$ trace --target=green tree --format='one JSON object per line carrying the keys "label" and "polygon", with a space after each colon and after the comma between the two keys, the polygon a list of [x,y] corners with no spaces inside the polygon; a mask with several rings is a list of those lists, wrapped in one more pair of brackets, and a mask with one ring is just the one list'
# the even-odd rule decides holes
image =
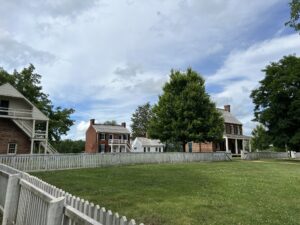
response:
{"label": "green tree", "polygon": [[15,70],[11,75],[2,68],[0,70],[0,85],[5,83],[9,83],[15,87],[19,91],[31,102],[45,114],[50,119],[49,128],[49,141],[56,141],[60,140],[60,136],[66,134],[74,123],[74,121],[70,119],[70,114],[74,113],[74,109],[70,108],[53,107],[52,103],[47,94],[43,93],[40,78],[41,80],[41,75],[34,72],[35,68],[31,63],[27,68],[25,68],[20,72]]}
{"label": "green tree", "polygon": [[117,125],[117,122],[114,120],[110,120],[112,121],[106,121],[102,124],[109,125]]}
{"label": "green tree", "polygon": [[271,143],[270,144],[270,139],[268,136],[266,129],[261,125],[257,125],[256,128],[253,129],[252,133],[253,139],[252,137],[251,143],[253,147],[253,149],[258,150],[268,150]]}
{"label": "green tree", "polygon": [[64,140],[56,141],[52,143],[54,148],[59,152],[62,153],[80,153],[84,152],[85,148],[85,141],[81,140],[73,140],[68,139]]}
{"label": "green tree", "polygon": [[163,88],[163,94],[159,97],[159,101],[153,108],[153,116],[149,125],[149,133],[151,137],[158,138],[162,141],[166,141],[170,140],[181,143],[184,149],[187,142],[192,141],[201,142],[210,141],[218,141],[222,140],[224,126],[224,122],[214,103],[210,99],[209,95],[205,92],[205,83],[203,78],[196,72],[189,68],[186,72],[175,71],[171,70],[170,81],[165,84]]}
{"label": "green tree", "polygon": [[152,108],[149,102],[146,103],[146,104],[138,106],[138,107],[134,113],[133,113],[131,118],[132,124],[131,123],[132,136],[133,138],[140,137],[146,137],[147,132],[149,123],[152,117]]}
{"label": "green tree", "polygon": [[295,56],[286,56],[278,62],[274,62],[267,66],[263,71],[265,74],[265,78],[260,81],[260,87],[252,91],[251,96],[255,105],[254,112],[255,120],[261,123],[267,130],[268,135],[271,139],[271,141],[275,147],[284,148],[286,146],[294,150],[300,150],[300,126],[299,128],[300,120],[300,59]]}
{"label": "green tree", "polygon": [[289,3],[290,7],[290,19],[289,21],[284,24],[287,25],[291,27],[296,31],[300,31],[300,0],[293,0]]}

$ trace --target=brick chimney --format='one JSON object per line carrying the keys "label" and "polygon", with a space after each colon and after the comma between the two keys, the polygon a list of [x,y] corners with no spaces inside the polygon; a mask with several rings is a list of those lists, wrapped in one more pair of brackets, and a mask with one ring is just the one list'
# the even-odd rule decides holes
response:
{"label": "brick chimney", "polygon": [[224,110],[228,112],[230,112],[230,105],[224,105]]}
{"label": "brick chimney", "polygon": [[121,125],[122,126],[126,128],[126,123],[124,122],[122,122]]}
{"label": "brick chimney", "polygon": [[90,119],[90,125],[94,125],[95,123],[95,119]]}

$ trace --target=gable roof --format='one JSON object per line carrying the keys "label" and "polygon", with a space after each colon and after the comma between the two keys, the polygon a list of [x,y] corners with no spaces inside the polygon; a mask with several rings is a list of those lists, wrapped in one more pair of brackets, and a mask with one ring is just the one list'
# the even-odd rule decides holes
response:
{"label": "gable roof", "polygon": [[143,137],[137,137],[136,139],[144,146],[164,146],[163,142],[162,144],[160,140],[156,139],[150,139]]}
{"label": "gable roof", "polygon": [[15,98],[19,98],[24,99],[31,107],[32,105],[32,111],[35,118],[43,120],[49,120],[49,118],[43,113],[33,104],[22,94],[14,87],[10,84],[8,83],[4,83],[6,84],[0,85],[0,96],[11,97]]}
{"label": "gable roof", "polygon": [[221,112],[223,119],[224,117],[224,122],[227,123],[242,125],[242,124],[234,115],[227,111],[223,109],[219,109],[218,107],[218,111]]}
{"label": "gable roof", "polygon": [[114,134],[130,134],[129,130],[127,128],[120,125],[109,125],[99,124],[95,124],[91,126],[93,126],[93,127],[96,131],[97,132],[109,133]]}

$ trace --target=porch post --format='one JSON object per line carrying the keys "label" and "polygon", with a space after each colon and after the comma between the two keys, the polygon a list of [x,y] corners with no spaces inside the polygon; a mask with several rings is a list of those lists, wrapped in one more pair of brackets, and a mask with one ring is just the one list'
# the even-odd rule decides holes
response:
{"label": "porch post", "polygon": [[249,139],[249,151],[252,152],[251,145],[251,139]]}
{"label": "porch post", "polygon": [[226,152],[229,152],[228,137],[225,137],[225,142]]}
{"label": "porch post", "polygon": [[33,154],[34,141],[35,131],[35,120],[33,120],[32,130],[31,141],[31,145],[30,154]]}
{"label": "porch post", "polygon": [[44,154],[46,154],[48,147],[48,135],[49,125],[49,121],[47,121],[46,124],[46,134],[45,139],[46,137],[45,144],[45,150]]}
{"label": "porch post", "polygon": [[242,139],[242,150],[245,151],[245,139]]}
{"label": "porch post", "polygon": [[235,141],[235,153],[238,154],[238,143],[236,138]]}

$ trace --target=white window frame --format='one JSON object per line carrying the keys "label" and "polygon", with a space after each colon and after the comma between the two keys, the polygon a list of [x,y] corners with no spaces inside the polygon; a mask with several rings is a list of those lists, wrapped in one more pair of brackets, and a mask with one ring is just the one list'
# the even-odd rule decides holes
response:
{"label": "white window frame", "polygon": [[[8,142],[7,154],[11,155],[15,155],[17,152],[17,143],[13,142],[9,143]],[[10,153],[10,145],[15,145],[14,152],[15,153]]]}

